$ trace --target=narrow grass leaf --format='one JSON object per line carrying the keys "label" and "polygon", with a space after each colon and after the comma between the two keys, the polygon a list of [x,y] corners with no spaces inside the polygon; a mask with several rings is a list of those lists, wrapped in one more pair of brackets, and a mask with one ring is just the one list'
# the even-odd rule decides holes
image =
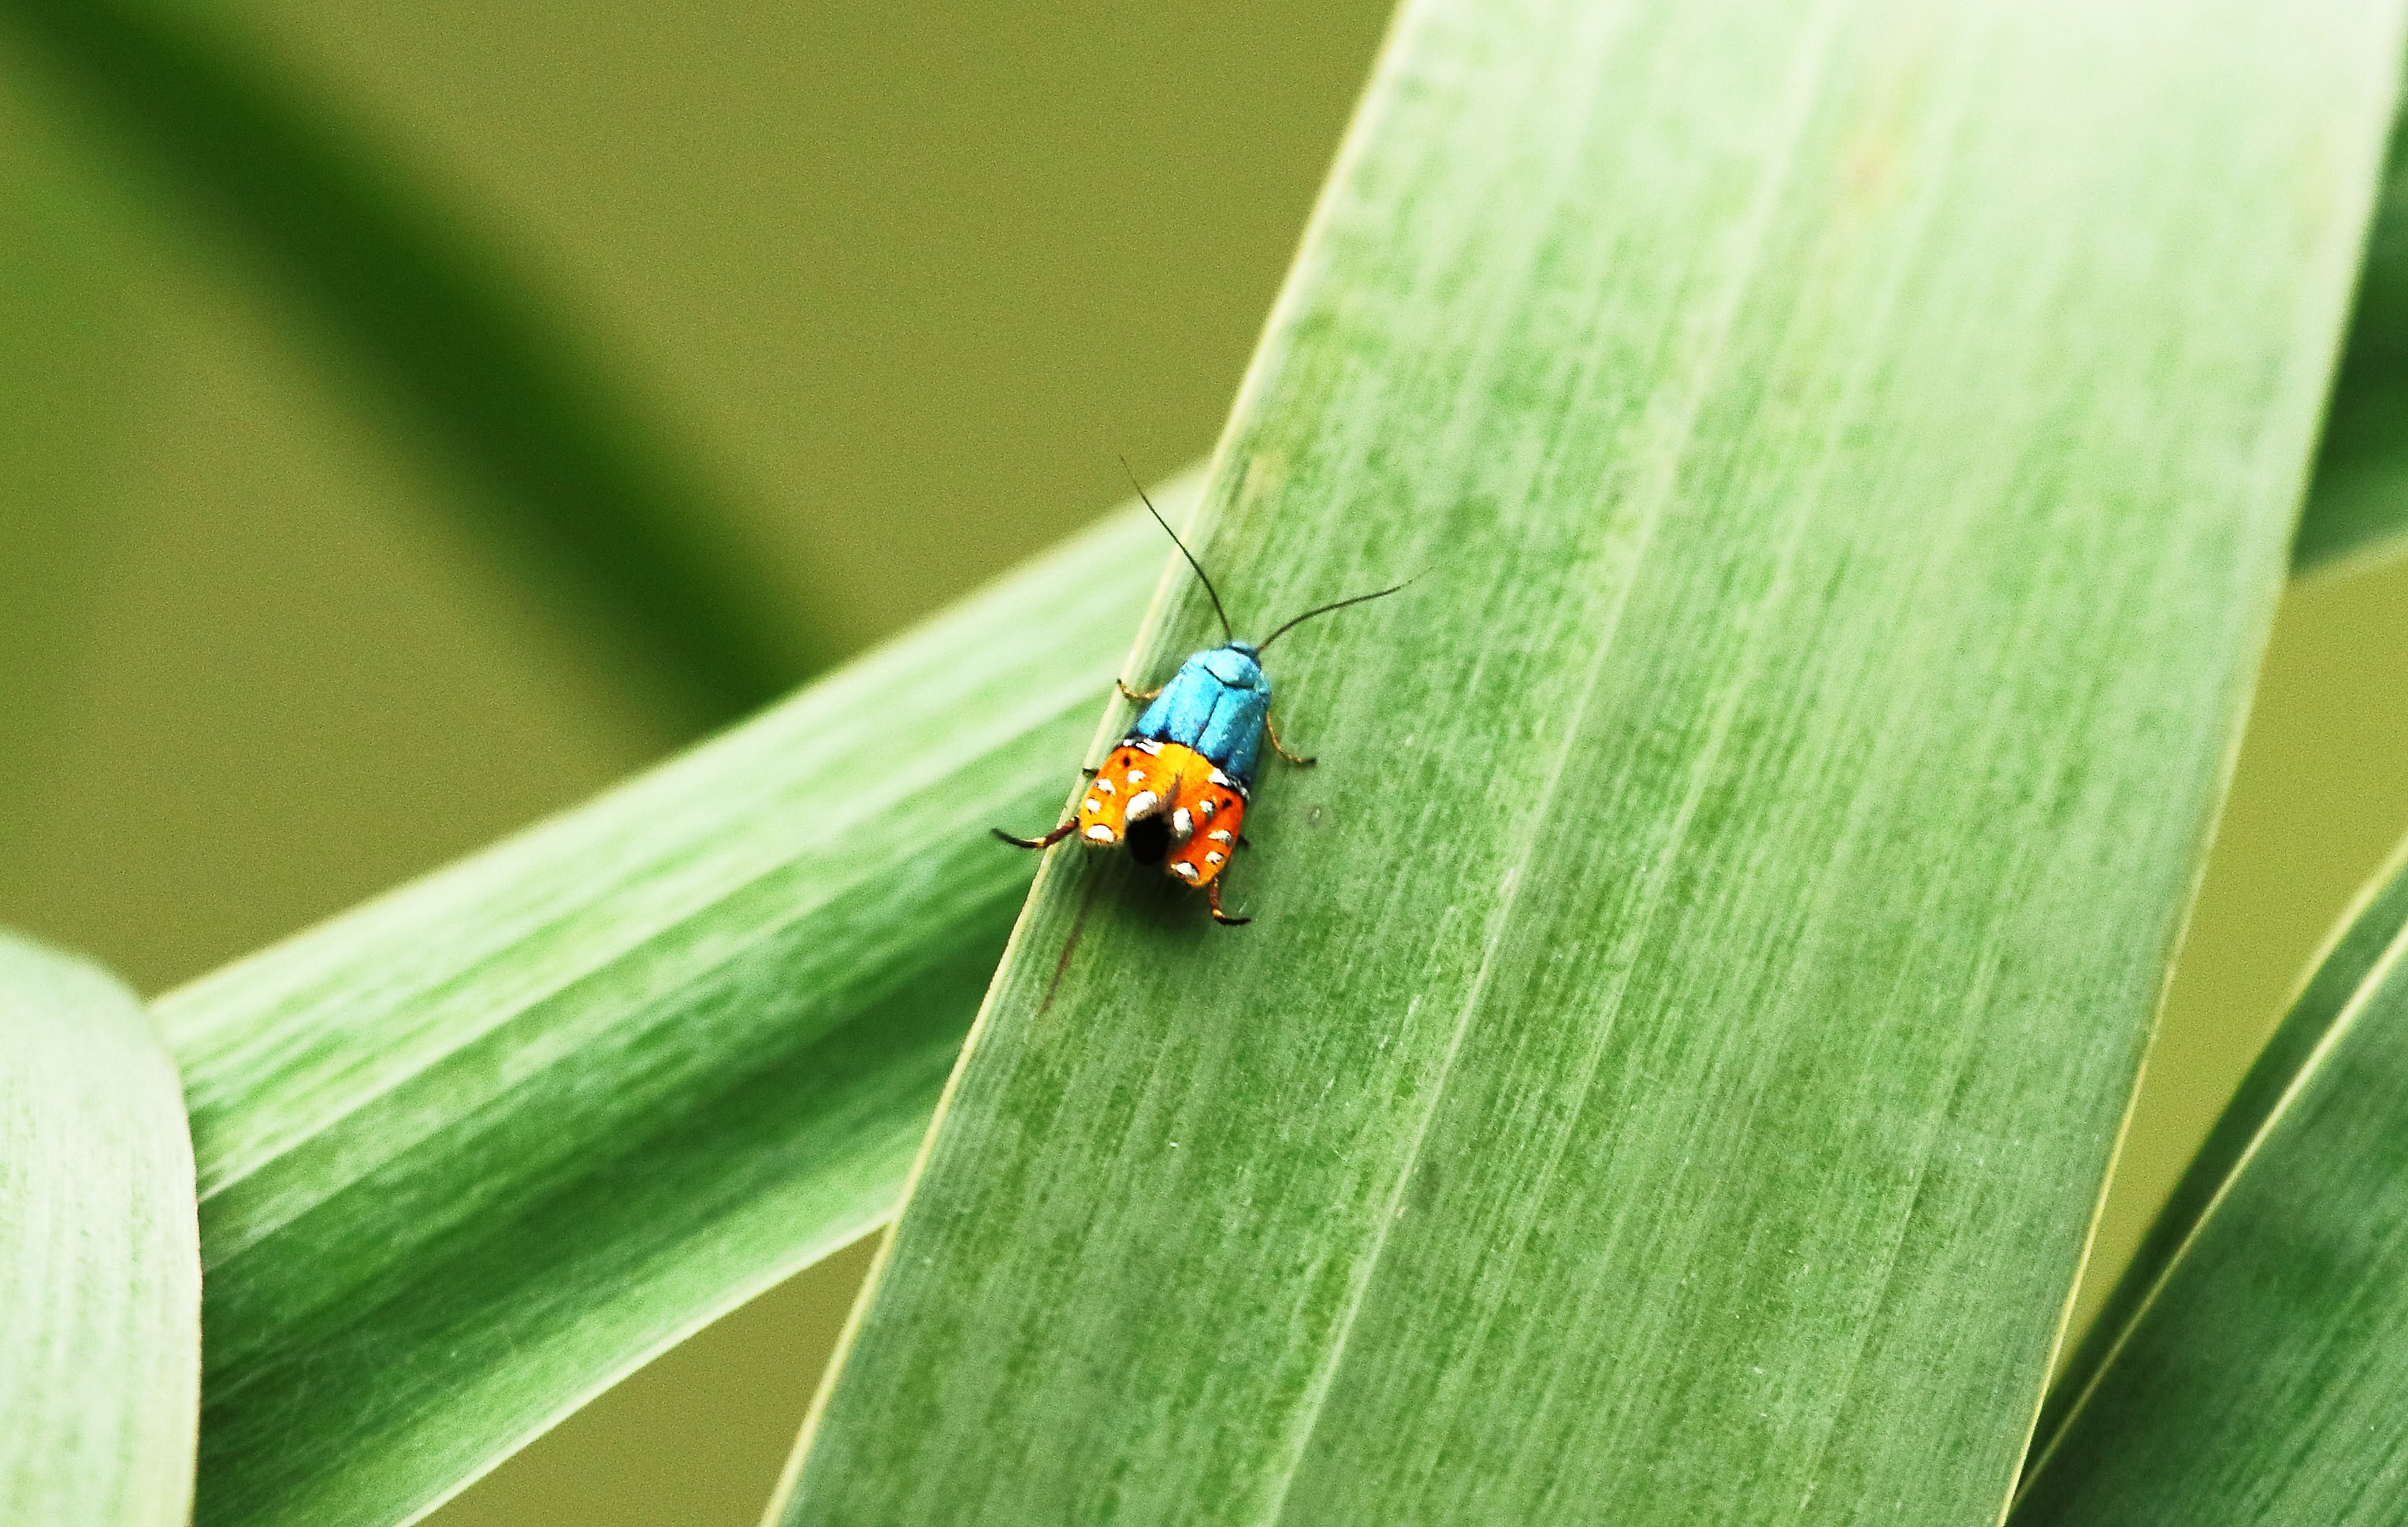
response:
{"label": "narrow grass leaf", "polygon": [[0,1521],[14,1527],[179,1527],[192,1499],[200,1359],[200,1288],[193,1155],[175,1071],[132,993],[90,965],[0,933]]}
{"label": "narrow grass leaf", "polygon": [[[2384,146],[2401,28],[2389,0],[2194,4],[1612,5],[1410,0],[1216,459],[1200,550],[1245,630],[1427,566],[1410,594],[1333,618],[1270,654],[1283,735],[1323,759],[1309,774],[1267,762],[1229,892],[1253,926],[1221,931],[1158,872],[1056,849],[1014,934],[850,1344],[774,1512],[782,1521],[1489,1522],[1996,1521],[2013,1484],[2278,587]],[[1139,649],[1150,676],[1215,635],[1198,594],[1181,581]]]}
{"label": "narrow grass leaf", "polygon": [[711,530],[733,521],[681,455],[597,379],[607,370],[545,313],[544,305],[330,115],[325,104],[237,51],[199,19],[156,0],[0,0],[0,33],[54,69],[108,136],[151,164],[186,199],[255,253],[309,315],[348,344],[367,376],[429,423],[478,483],[461,502],[544,569],[545,581],[565,583],[688,704],[698,725],[721,721],[767,702],[827,655],[796,641],[794,601],[777,597]]}
{"label": "narrow grass leaf", "polygon": [[2397,859],[2326,957],[2176,1194],[2101,1321],[2101,1349],[2060,1387],[2066,1397],[2011,1520],[2013,1527],[2276,1524],[2354,1527],[2397,1522],[2408,1490],[2408,1459],[2399,1447],[2399,1419],[2408,1403],[2408,859]]}
{"label": "narrow grass leaf", "polygon": [[2092,1386],[2108,1353],[2117,1345],[2207,1211],[2297,1085],[2302,1070],[2316,1058],[2334,1026],[2352,1015],[2377,965],[2390,955],[2408,925],[2408,849],[2404,845],[2336,928],[2286,1013],[2174,1187],[2052,1388],[2035,1435],[2034,1458],[2051,1448],[2073,1402]]}
{"label": "narrow grass leaf", "polygon": [[2336,379],[2324,436],[2294,549],[2295,564],[2301,572],[2342,568],[2396,554],[2408,545],[2408,131],[2396,131],[2372,229],[2348,340]]}
{"label": "narrow grass leaf", "polygon": [[[1043,825],[1161,562],[1161,532],[1131,511],[734,733],[578,811],[162,999],[156,1007],[186,1072],[198,1149],[208,1328],[197,1521],[204,1527],[370,1527],[419,1516],[645,1358],[777,1280],[883,1221],[1036,865],[988,836],[990,824]],[[1193,483],[1162,495],[1174,513],[1193,507]]]}

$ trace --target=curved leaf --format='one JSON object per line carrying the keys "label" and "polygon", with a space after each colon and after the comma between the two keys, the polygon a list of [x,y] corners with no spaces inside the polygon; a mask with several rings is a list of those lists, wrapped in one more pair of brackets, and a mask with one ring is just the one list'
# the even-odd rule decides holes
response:
{"label": "curved leaf", "polygon": [[2399,1444],[2399,1418],[2408,1400],[2408,849],[2404,849],[2336,940],[2185,1179],[2100,1320],[2095,1352],[2062,1383],[2060,1407],[2011,1520],[2014,1526],[2283,1523],[2349,1527],[2398,1521],[2408,1473]]}
{"label": "curved leaf", "polygon": [[2301,1071],[2320,1051],[2334,1025],[2352,1014],[2378,963],[2390,957],[2408,922],[2408,844],[2401,849],[2344,917],[2315,962],[2301,990],[2170,1193],[2052,1388],[2035,1435],[2034,1458],[2050,1449],[2074,1399],[2089,1389],[2109,1351],[2117,1344],[2205,1213],[2298,1083]]}
{"label": "curved leaf", "polygon": [[2294,549],[2295,569],[2311,572],[2393,555],[2408,544],[2408,123],[2394,137],[2370,238],[2346,348],[2336,377],[2329,416]]}
{"label": "curved leaf", "polygon": [[[710,1319],[884,1220],[1036,863],[989,838],[987,827],[1043,821],[1163,556],[1159,530],[1133,508],[965,605],[710,745],[571,814],[164,998],[156,1006],[189,1079],[199,1160],[209,1321],[198,1520],[203,1527],[395,1523],[422,1514],[617,1377]],[[1166,508],[1192,505],[1192,483],[1166,492]]]}
{"label": "curved leaf", "polygon": [[194,19],[151,0],[4,0],[0,27],[64,76],[108,135],[147,159],[261,259],[312,316],[347,342],[367,377],[418,413],[480,480],[478,524],[500,530],[557,580],[572,584],[708,724],[762,706],[830,654],[799,649],[793,603],[765,586],[715,528],[731,521],[669,447],[597,378],[603,369],[545,315],[537,295],[476,250],[370,150],[332,124],[324,104],[298,99]]}
{"label": "curved leaf", "polygon": [[91,966],[0,933],[0,1520],[18,1527],[179,1527],[191,1503],[199,1380],[200,1292],[192,1150],[175,1072],[132,993]]}
{"label": "curved leaf", "polygon": [[[1337,619],[1274,655],[1286,731],[1325,761],[1303,775],[1267,765],[1230,888],[1252,928],[1216,931],[1157,874],[1056,849],[1012,939],[852,1338],[776,1512],[791,1527],[853,1521],[1379,1522],[1995,1521],[2012,1486],[2277,590],[2395,93],[2401,17],[2390,2],[1749,6],[1411,0],[1350,139],[1216,461],[1205,554],[1246,625],[1428,564],[1413,594]],[[1182,584],[1140,649],[1156,675],[1211,629]]]}

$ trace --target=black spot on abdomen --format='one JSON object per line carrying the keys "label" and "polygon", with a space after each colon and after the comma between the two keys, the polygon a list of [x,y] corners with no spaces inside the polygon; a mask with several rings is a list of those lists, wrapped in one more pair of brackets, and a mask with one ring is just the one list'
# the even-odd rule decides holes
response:
{"label": "black spot on abdomen", "polygon": [[1157,866],[1165,862],[1170,843],[1171,835],[1169,823],[1164,815],[1145,817],[1126,826],[1124,842],[1131,855],[1140,864]]}

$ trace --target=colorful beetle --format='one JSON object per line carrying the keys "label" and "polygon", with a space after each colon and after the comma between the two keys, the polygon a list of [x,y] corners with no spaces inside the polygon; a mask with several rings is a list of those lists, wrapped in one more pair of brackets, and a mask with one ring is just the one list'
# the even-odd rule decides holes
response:
{"label": "colorful beetle", "polygon": [[1094,778],[1071,819],[1039,838],[1023,838],[995,828],[996,836],[1021,848],[1043,849],[1076,833],[1083,842],[1103,848],[1125,845],[1136,860],[1206,891],[1214,921],[1234,927],[1251,920],[1224,913],[1219,877],[1239,845],[1254,767],[1264,738],[1289,764],[1308,767],[1316,761],[1293,755],[1283,746],[1270,715],[1271,683],[1260,662],[1263,651],[1286,632],[1315,617],[1398,592],[1406,583],[1316,607],[1286,622],[1259,643],[1239,642],[1209,576],[1140,489],[1140,499],[1178,547],[1207,591],[1227,640],[1189,657],[1165,686],[1141,693],[1116,680],[1121,694],[1146,706]]}

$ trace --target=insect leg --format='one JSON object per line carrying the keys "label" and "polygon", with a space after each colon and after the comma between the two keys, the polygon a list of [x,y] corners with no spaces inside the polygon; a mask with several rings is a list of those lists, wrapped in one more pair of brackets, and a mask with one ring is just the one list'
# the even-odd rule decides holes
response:
{"label": "insect leg", "polygon": [[1280,738],[1273,717],[1267,709],[1265,716],[1266,730],[1271,745],[1278,755],[1294,766],[1309,767],[1318,763],[1315,757],[1300,757],[1289,751]]}
{"label": "insect leg", "polygon": [[1007,843],[1025,849],[1046,849],[1067,837],[1078,827],[1075,817],[1041,837],[1025,838],[1011,835],[999,828],[990,829],[996,837]]}
{"label": "insect leg", "polygon": [[1134,703],[1142,704],[1151,702],[1162,692],[1162,686],[1157,686],[1153,690],[1141,692],[1134,690],[1123,680],[1116,678],[1115,685],[1120,694],[1125,698]]}
{"label": "insect leg", "polygon": [[1252,921],[1250,917],[1232,916],[1224,912],[1221,903],[1221,881],[1217,878],[1207,883],[1206,887],[1211,916],[1214,921],[1225,926],[1240,926]]}

